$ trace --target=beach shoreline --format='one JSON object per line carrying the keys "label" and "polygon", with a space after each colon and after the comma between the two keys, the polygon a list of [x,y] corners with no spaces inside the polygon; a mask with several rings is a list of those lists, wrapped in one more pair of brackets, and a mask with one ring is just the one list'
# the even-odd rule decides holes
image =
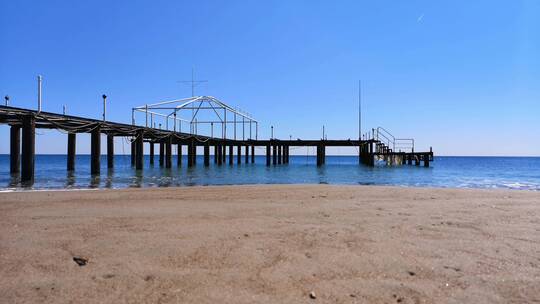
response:
{"label": "beach shoreline", "polygon": [[[484,303],[532,302],[540,299],[540,192],[532,191],[373,186],[308,185],[223,185],[156,188],[133,188],[91,191],[17,191],[0,193],[0,302],[91,303],[143,302],[148,303]],[[74,256],[87,259],[88,263],[82,267],[73,261]]]}

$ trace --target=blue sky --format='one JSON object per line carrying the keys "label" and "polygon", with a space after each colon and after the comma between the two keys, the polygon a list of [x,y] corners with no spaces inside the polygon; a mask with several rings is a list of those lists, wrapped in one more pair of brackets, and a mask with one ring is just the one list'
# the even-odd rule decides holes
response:
{"label": "blue sky", "polygon": [[[197,90],[198,94],[211,95],[248,111],[261,122],[260,137],[269,137],[270,125],[274,125],[276,138],[319,138],[324,123],[328,138],[357,138],[357,80],[363,81],[364,130],[382,125],[399,137],[415,137],[418,149],[433,147],[438,155],[540,155],[540,2],[534,1],[309,1],[1,1],[0,9],[0,96],[10,95],[14,106],[36,108],[36,74],[44,75],[43,110],[61,113],[63,104],[67,105],[69,114],[99,118],[102,110],[100,96],[104,93],[109,96],[108,119],[121,122],[130,122],[130,107],[161,100],[191,96],[190,88],[176,82],[190,78],[193,66],[198,77],[209,80]],[[66,136],[58,132],[38,131],[37,153],[65,153]],[[8,153],[8,127],[0,125],[0,153]],[[89,153],[88,136],[81,135],[77,153]]]}

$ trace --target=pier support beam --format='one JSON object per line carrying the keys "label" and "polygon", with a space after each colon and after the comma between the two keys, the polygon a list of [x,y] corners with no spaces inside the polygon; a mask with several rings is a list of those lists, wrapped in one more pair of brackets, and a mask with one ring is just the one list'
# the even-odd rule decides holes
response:
{"label": "pier support beam", "polygon": [[190,140],[187,146],[188,160],[188,167],[192,167],[194,165],[193,158],[193,144],[194,144],[193,140]]}
{"label": "pier support beam", "polygon": [[110,134],[108,134],[107,137],[107,168],[111,169],[114,168],[114,136]]}
{"label": "pier support beam", "polygon": [[166,138],[165,147],[166,145],[165,152],[165,167],[167,168],[171,168],[172,166],[172,138],[173,137],[169,136]]}
{"label": "pier support beam", "polygon": [[20,172],[20,145],[21,147],[20,138],[20,127],[18,126],[11,126],[10,129],[10,172],[11,174],[15,174]]}
{"label": "pier support beam", "polygon": [[216,145],[214,145],[214,163],[217,164],[218,162],[219,155],[218,157],[219,146],[216,143]]}
{"label": "pier support beam", "polygon": [[22,138],[22,148],[21,171],[21,183],[24,185],[29,185],[33,184],[34,180],[35,153],[35,117],[32,115],[27,115],[23,117]]}
{"label": "pier support beam", "polygon": [[217,164],[220,165],[222,165],[223,161],[222,152],[223,154],[223,149],[221,145],[216,145],[217,154],[215,156],[217,160]]}
{"label": "pier support beam", "polygon": [[162,167],[164,166],[164,162],[165,156],[164,158],[165,152],[165,144],[162,139],[159,144],[160,149],[159,153],[159,166]]}
{"label": "pier support beam", "polygon": [[424,167],[429,167],[430,163],[430,159],[429,161],[430,158],[429,154],[425,154],[423,155],[424,161]]}
{"label": "pier support beam", "polygon": [[136,149],[136,170],[142,170],[143,168],[144,155],[143,151],[143,147],[144,137],[143,130],[139,130],[138,132],[137,130]]}
{"label": "pier support beam", "polygon": [[132,139],[131,144],[131,166],[135,166],[136,160],[136,139]]}
{"label": "pier support beam", "polygon": [[155,147],[154,143],[153,141],[149,143],[150,147],[150,165],[153,166],[154,164]]}
{"label": "pier support beam", "polygon": [[205,143],[204,148],[204,166],[208,167],[210,163],[210,147],[208,143]]}
{"label": "pier support beam", "polygon": [[101,145],[101,138],[100,127],[96,127],[91,133],[91,174],[94,175],[99,175],[100,173],[100,167]]}
{"label": "pier support beam", "polygon": [[226,164],[226,151],[227,147],[225,142],[223,142],[222,147],[222,155],[221,153],[222,159],[222,163]]}
{"label": "pier support beam", "polygon": [[182,144],[180,143],[178,143],[177,148],[177,167],[181,167],[182,165]]}
{"label": "pier support beam", "polygon": [[282,154],[283,147],[284,146],[280,145],[278,147],[278,164],[282,164],[282,160],[283,152]]}
{"label": "pier support beam", "polygon": [[234,149],[233,145],[229,145],[229,164],[232,165],[233,165],[234,156],[233,153],[233,147]]}
{"label": "pier support beam", "polygon": [[241,163],[241,147],[239,144],[237,147],[237,164],[240,165]]}
{"label": "pier support beam", "polygon": [[247,144],[245,147],[245,163],[248,164],[249,162],[249,147]]}
{"label": "pier support beam", "polygon": [[272,161],[273,165],[276,165],[277,163],[277,145],[274,144],[273,146]]}
{"label": "pier support beam", "polygon": [[71,171],[75,170],[75,165],[76,145],[76,134],[74,133],[68,133],[67,150],[67,171]]}
{"label": "pier support beam", "polygon": [[193,139],[193,151],[192,156],[193,154],[193,159],[192,161],[194,166],[196,165],[197,161],[197,144],[195,139]]}
{"label": "pier support beam", "polygon": [[253,144],[251,147],[251,163],[255,163],[255,147]]}
{"label": "pier support beam", "polygon": [[321,165],[325,164],[325,145],[321,144],[317,146],[317,166],[321,166]]}
{"label": "pier support beam", "polygon": [[270,166],[271,164],[271,148],[270,144],[267,144],[266,147],[266,166]]}

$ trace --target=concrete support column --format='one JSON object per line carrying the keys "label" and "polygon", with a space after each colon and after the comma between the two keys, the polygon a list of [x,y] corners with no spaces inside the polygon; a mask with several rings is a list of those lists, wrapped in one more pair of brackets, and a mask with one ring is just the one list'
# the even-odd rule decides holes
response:
{"label": "concrete support column", "polygon": [[20,145],[21,147],[20,138],[20,126],[11,126],[10,129],[10,172],[11,174],[15,174],[20,172],[21,165],[20,162]]}
{"label": "concrete support column", "polygon": [[222,146],[218,144],[216,147],[217,151],[216,159],[217,157],[217,163],[218,165],[222,165],[223,161],[223,157],[222,156],[223,150]]}
{"label": "concrete support column", "polygon": [[131,143],[131,166],[135,166],[136,160],[136,143],[134,138],[133,141]]}
{"label": "concrete support column", "polygon": [[270,144],[267,144],[266,147],[266,165],[269,166],[271,165],[271,148]]}
{"label": "concrete support column", "polygon": [[110,168],[114,168],[114,136],[110,134],[108,134],[107,137],[107,168],[112,169]]}
{"label": "concrete support column", "polygon": [[204,166],[208,167],[210,163],[210,147],[208,143],[207,142],[204,146]]}
{"label": "concrete support column", "polygon": [[276,165],[277,163],[277,145],[274,144],[273,146],[272,161],[273,165]]}
{"label": "concrete support column", "polygon": [[159,144],[160,149],[159,160],[159,166],[162,167],[164,166],[165,154],[165,144],[162,139]]}
{"label": "concrete support column", "polygon": [[219,146],[216,143],[216,145],[214,145],[214,163],[217,164],[218,162],[219,155],[218,157]]}
{"label": "concrete support column", "polygon": [[68,133],[67,150],[67,171],[71,171],[75,170],[75,166],[76,146],[76,134],[74,133]]}
{"label": "concrete support column", "polygon": [[144,155],[143,149],[144,135],[143,130],[139,130],[138,132],[137,130],[136,147],[136,170],[141,170],[143,169]]}
{"label": "concrete support column", "polygon": [[151,166],[155,165],[154,164],[155,147],[154,143],[153,141],[149,143],[150,147],[150,161],[149,161]]}
{"label": "concrete support column", "polygon": [[277,147],[278,151],[278,164],[282,164],[282,160],[283,152],[282,154],[283,147],[282,145],[278,145]]}
{"label": "concrete support column", "polygon": [[100,167],[101,147],[101,143],[100,139],[101,139],[100,127],[96,127],[91,133],[91,173],[92,175],[96,175],[100,174]]}
{"label": "concrete support column", "polygon": [[180,143],[178,143],[177,148],[177,167],[181,167],[182,165],[182,144]]}
{"label": "concrete support column", "polygon": [[29,185],[33,184],[34,180],[35,153],[35,117],[31,114],[23,117],[22,136],[22,146],[21,169],[21,182],[25,185]]}
{"label": "concrete support column", "polygon": [[173,137],[169,136],[166,138],[165,147],[165,167],[167,168],[171,168],[172,166],[172,138]]}
{"label": "concrete support column", "polygon": [[233,165],[234,156],[233,153],[233,148],[234,148],[232,144],[230,145],[229,146],[229,164],[232,165]]}
{"label": "concrete support column", "polygon": [[245,163],[248,164],[249,162],[249,147],[247,144],[245,147]]}
{"label": "concrete support column", "polygon": [[253,144],[251,147],[251,163],[255,163],[255,147]]}
{"label": "concrete support column", "polygon": [[192,167],[194,165],[193,158],[193,141],[189,141],[188,146],[187,144],[188,160],[188,167]]}
{"label": "concrete support column", "polygon": [[237,147],[237,164],[240,165],[241,163],[241,158],[242,160],[241,153],[241,147],[239,144]]}

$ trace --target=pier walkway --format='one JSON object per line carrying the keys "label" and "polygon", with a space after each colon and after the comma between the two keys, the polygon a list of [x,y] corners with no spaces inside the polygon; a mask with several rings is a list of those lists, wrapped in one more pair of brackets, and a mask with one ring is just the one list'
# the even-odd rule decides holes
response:
{"label": "pier walkway", "polygon": [[182,166],[182,146],[187,146],[187,166],[196,166],[197,147],[203,147],[204,166],[209,166],[212,152],[214,165],[232,164],[255,163],[255,147],[264,147],[266,152],[266,165],[285,165],[289,163],[290,147],[316,147],[317,165],[321,166],[325,164],[326,147],[357,147],[359,163],[372,167],[381,160],[388,165],[420,165],[421,161],[427,168],[433,159],[433,151],[414,152],[414,144],[406,149],[398,149],[402,143],[411,141],[397,139],[381,128],[374,129],[361,140],[356,139],[332,140],[321,139],[317,140],[243,139],[231,139],[205,136],[181,132],[94,119],[6,106],[0,106],[0,124],[10,125],[10,174],[19,174],[22,185],[31,185],[34,179],[35,161],[35,139],[36,129],[54,129],[67,133],[67,162],[66,166],[68,171],[75,169],[76,135],[80,133],[91,133],[91,174],[100,174],[101,143],[101,134],[106,135],[107,167],[114,168],[114,137],[129,137],[131,144],[131,163],[137,170],[143,170],[143,145],[148,144],[150,148],[150,164],[154,165],[155,145],[159,145],[159,165],[170,169],[173,165],[172,145],[178,145],[177,166]]}

